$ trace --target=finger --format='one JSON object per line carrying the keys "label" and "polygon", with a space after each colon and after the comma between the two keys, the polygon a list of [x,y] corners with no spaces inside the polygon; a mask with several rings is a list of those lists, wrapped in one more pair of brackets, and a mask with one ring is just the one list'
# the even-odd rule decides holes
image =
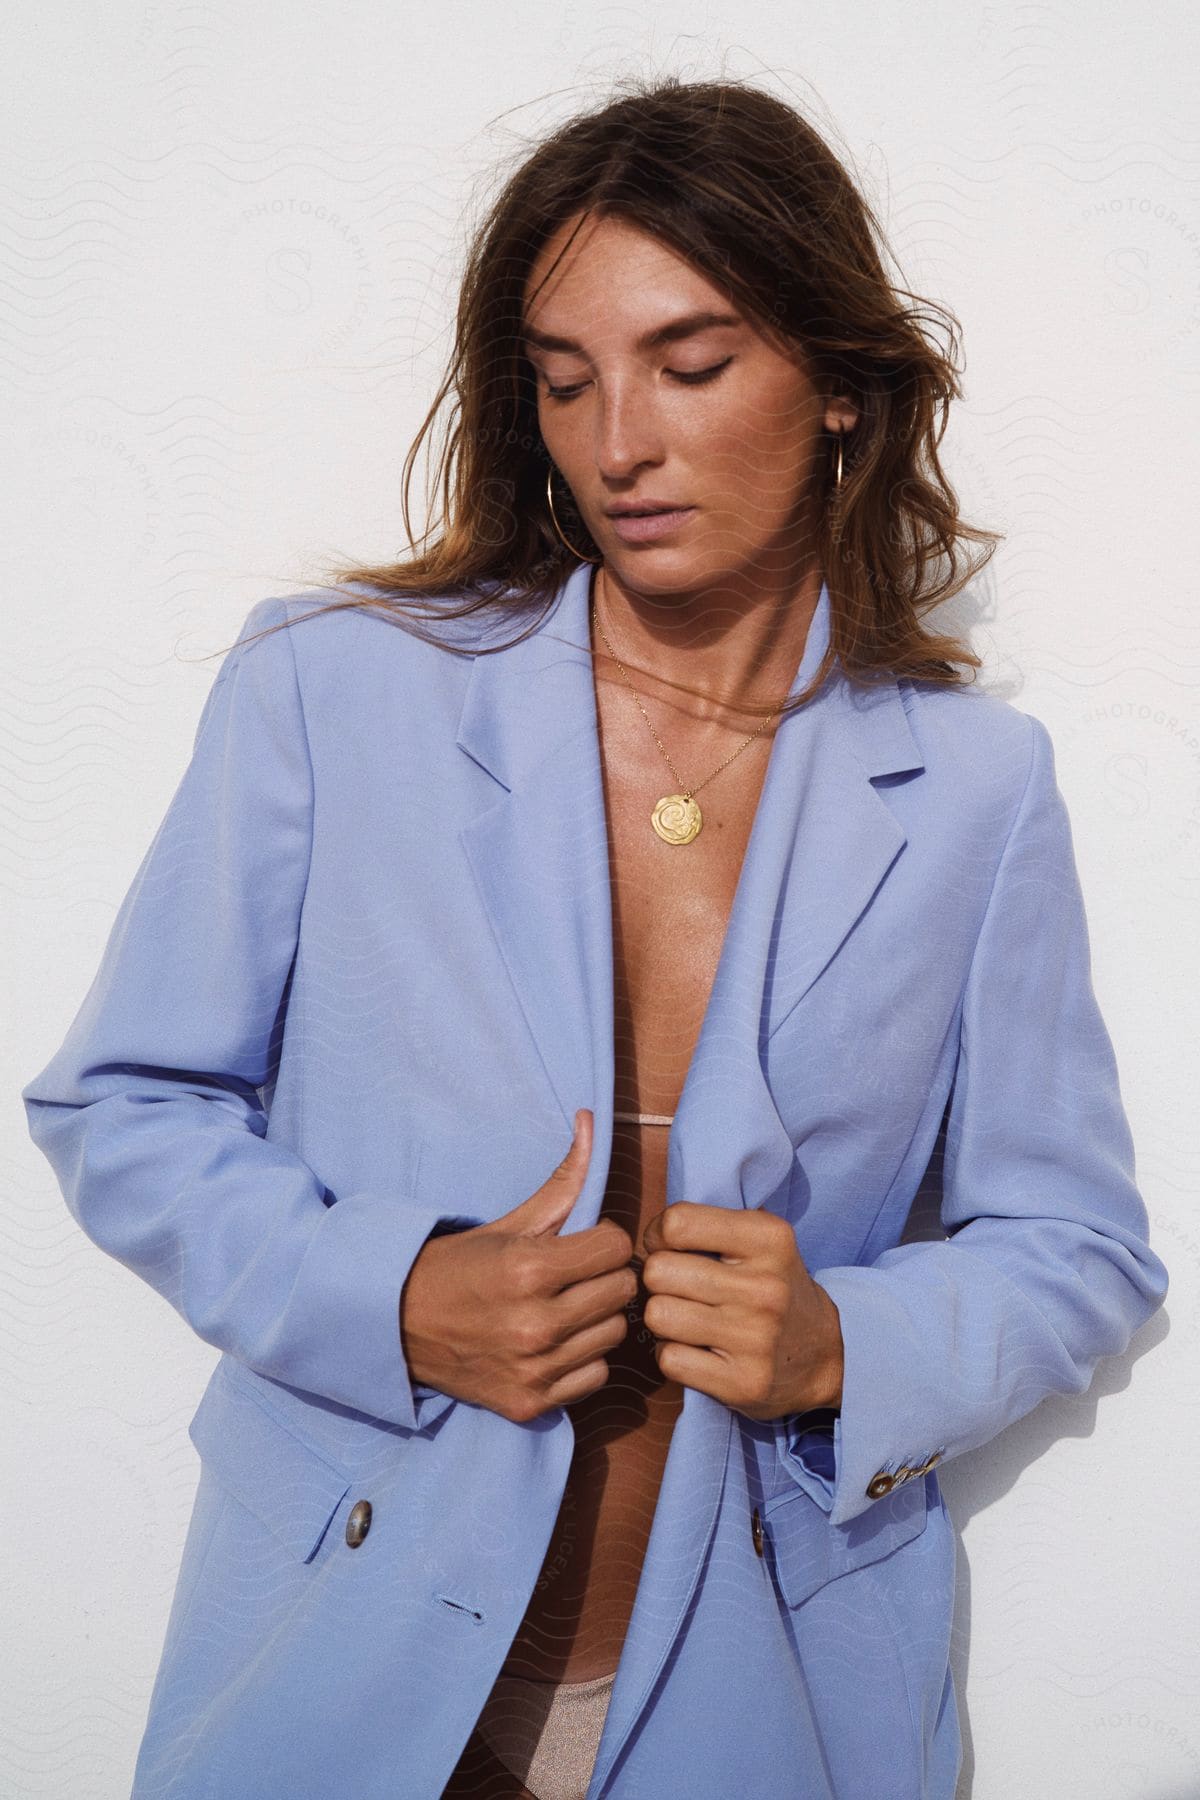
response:
{"label": "finger", "polygon": [[539,1240],[540,1253],[543,1257],[547,1292],[557,1292],[578,1282],[628,1266],[633,1255],[633,1244],[628,1232],[611,1218],[603,1218],[592,1227]]}
{"label": "finger", "polygon": [[671,1295],[652,1295],[643,1310],[643,1322],[656,1338],[725,1353],[732,1354],[735,1347],[735,1326],[724,1309]]}
{"label": "finger", "polygon": [[795,1237],[789,1222],[759,1208],[733,1208],[678,1201],[667,1207],[647,1224],[644,1240],[647,1250],[670,1249],[724,1256],[736,1261],[763,1257],[771,1260],[796,1254]]}
{"label": "finger", "polygon": [[625,1313],[638,1300],[639,1286],[635,1272],[627,1266],[574,1284],[564,1290],[550,1302],[560,1343],[566,1343],[572,1334],[583,1331],[620,1313]]}
{"label": "finger", "polygon": [[545,1388],[544,1395],[545,1405],[567,1407],[588,1398],[607,1384],[610,1374],[609,1367],[605,1355],[600,1354],[561,1377]]}
{"label": "finger", "polygon": [[628,1335],[629,1321],[623,1312],[617,1312],[574,1334],[540,1358],[537,1364],[538,1377],[546,1385],[552,1384],[614,1350]]}
{"label": "finger", "polygon": [[659,1368],[665,1378],[696,1389],[729,1406],[736,1405],[738,1392],[734,1376],[734,1366],[730,1359],[720,1353],[671,1340],[656,1344],[655,1353]]}
{"label": "finger", "polygon": [[593,1116],[589,1109],[578,1109],[575,1115],[573,1137],[568,1151],[540,1189],[510,1215],[520,1228],[536,1236],[556,1234],[569,1216],[585,1182],[591,1155],[594,1132]]}
{"label": "finger", "polygon": [[715,1305],[752,1305],[761,1274],[736,1264],[691,1251],[655,1250],[647,1257],[641,1272],[641,1281],[649,1294],[673,1295]]}

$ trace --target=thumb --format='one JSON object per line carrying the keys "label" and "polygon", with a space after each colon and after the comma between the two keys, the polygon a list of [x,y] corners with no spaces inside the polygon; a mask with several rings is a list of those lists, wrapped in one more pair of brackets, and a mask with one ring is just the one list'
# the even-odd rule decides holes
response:
{"label": "thumb", "polygon": [[593,1146],[594,1116],[590,1109],[577,1109],[571,1145],[562,1161],[538,1190],[509,1216],[509,1224],[535,1235],[557,1231],[568,1217],[584,1183]]}

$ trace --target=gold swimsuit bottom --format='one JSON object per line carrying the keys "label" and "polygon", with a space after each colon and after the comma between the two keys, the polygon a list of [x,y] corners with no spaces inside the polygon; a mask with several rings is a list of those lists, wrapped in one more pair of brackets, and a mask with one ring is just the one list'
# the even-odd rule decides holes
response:
{"label": "gold swimsuit bottom", "polygon": [[539,1800],[585,1800],[616,1676],[616,1672],[591,1680],[559,1683],[502,1675],[496,1681],[477,1723],[477,1730],[499,1761]]}

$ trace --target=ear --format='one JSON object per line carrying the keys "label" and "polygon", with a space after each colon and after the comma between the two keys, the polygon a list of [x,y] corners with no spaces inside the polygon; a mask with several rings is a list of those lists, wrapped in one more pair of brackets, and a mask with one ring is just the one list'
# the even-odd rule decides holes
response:
{"label": "ear", "polygon": [[834,396],[827,402],[825,413],[825,429],[832,434],[845,434],[853,430],[859,419],[859,411],[850,400],[843,396]]}

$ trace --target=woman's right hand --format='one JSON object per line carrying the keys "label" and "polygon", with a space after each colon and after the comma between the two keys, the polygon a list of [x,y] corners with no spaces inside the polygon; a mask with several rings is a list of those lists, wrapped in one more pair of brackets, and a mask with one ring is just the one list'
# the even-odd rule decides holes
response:
{"label": "woman's right hand", "polygon": [[631,1236],[611,1218],[586,1229],[558,1236],[583,1185],[592,1149],[594,1118],[590,1109],[578,1109],[571,1148],[561,1164],[532,1196],[494,1222],[428,1239],[412,1265],[400,1302],[400,1335],[410,1380],[494,1411],[515,1422],[528,1422],[554,1406],[571,1404],[605,1385],[609,1372],[605,1354],[621,1343],[629,1327],[625,1310],[638,1293]]}

